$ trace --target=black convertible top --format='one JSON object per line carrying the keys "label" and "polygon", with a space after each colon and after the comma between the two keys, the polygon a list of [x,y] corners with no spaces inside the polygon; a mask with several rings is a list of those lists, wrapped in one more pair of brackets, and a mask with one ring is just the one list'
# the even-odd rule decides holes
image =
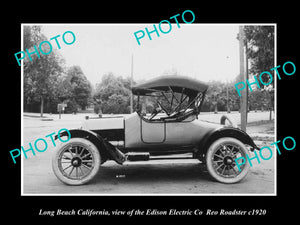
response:
{"label": "black convertible top", "polygon": [[209,86],[203,82],[188,77],[180,76],[174,76],[168,75],[166,76],[162,76],[152,79],[141,84],[137,85],[132,88],[132,93],[136,95],[145,95],[149,93],[160,91],[169,91],[171,87],[173,92],[182,93],[183,93],[189,96],[193,96],[197,95],[198,92],[205,92]]}

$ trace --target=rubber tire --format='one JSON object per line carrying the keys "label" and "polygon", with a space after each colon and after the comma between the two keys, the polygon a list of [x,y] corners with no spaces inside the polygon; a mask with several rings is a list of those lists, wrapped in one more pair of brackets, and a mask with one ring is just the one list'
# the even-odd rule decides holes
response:
{"label": "rubber tire", "polygon": [[226,178],[221,176],[217,174],[213,166],[212,159],[211,161],[212,155],[216,149],[220,144],[228,142],[239,146],[241,149],[246,159],[246,154],[250,155],[248,150],[243,143],[235,138],[227,137],[225,137],[223,138],[218,139],[211,144],[206,154],[206,166],[209,173],[214,179],[222,183],[230,184],[239,182],[243,179],[244,179],[248,172],[250,167],[250,165],[247,160],[241,173],[235,177],[233,178]]}
{"label": "rubber tire", "polygon": [[[87,183],[92,180],[99,171],[101,162],[101,157],[99,152],[97,148],[93,143],[86,139],[82,138],[72,138],[67,142],[62,144],[53,156],[52,161],[52,168],[54,173],[59,180],[64,183],[68,185],[82,185]],[[58,160],[61,152],[69,145],[76,145],[76,143],[81,144],[79,145],[84,145],[84,147],[90,150],[93,156],[94,162],[95,160],[94,167],[91,172],[87,176],[80,180],[76,180],[70,179],[64,176],[61,172],[58,166]]]}

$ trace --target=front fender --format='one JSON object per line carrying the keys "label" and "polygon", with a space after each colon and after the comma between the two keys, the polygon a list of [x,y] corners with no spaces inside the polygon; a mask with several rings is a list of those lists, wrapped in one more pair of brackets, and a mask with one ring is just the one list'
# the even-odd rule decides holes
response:
{"label": "front fender", "polygon": [[[125,160],[125,156],[117,149],[95,132],[88,130],[76,129],[69,130],[69,131],[71,135],[71,138],[84,138],[90,141],[96,146],[100,153],[102,157],[103,162],[109,159],[115,160],[117,163],[122,164]],[[65,131],[60,133],[60,137],[65,136],[69,134]],[[59,138],[56,134],[55,139]]]}
{"label": "front fender", "polygon": [[202,140],[200,142],[199,150],[199,154],[206,154],[206,152],[211,144],[216,140],[223,137],[230,137],[235,138],[239,140],[245,144],[251,146],[251,151],[254,151],[255,149],[259,150],[259,148],[254,142],[250,136],[245,132],[239,129],[240,128],[230,127],[225,126],[223,127],[212,130],[206,134]]}
{"label": "front fender", "polygon": [[[94,143],[95,142],[103,143],[103,138],[99,136],[99,135],[94,132],[86,130],[78,129],[71,129],[73,130],[68,130],[71,135],[71,138],[78,138],[78,137],[87,139]],[[68,132],[66,131],[59,133],[60,137],[67,136],[68,134]],[[58,137],[58,135],[56,135],[55,138],[56,140]]]}

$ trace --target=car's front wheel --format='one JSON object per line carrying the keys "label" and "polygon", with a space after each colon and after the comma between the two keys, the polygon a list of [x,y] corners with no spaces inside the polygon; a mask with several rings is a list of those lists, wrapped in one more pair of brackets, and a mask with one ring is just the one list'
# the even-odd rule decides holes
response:
{"label": "car's front wheel", "polygon": [[[210,146],[207,152],[206,157],[206,163],[207,169],[210,175],[215,179],[220,182],[225,183],[235,183],[241,181],[247,174],[249,170],[250,166],[248,162],[246,162],[242,165],[241,159],[238,157],[244,157],[246,160],[246,156],[249,152],[243,143],[235,138],[228,137],[224,137],[216,140]],[[237,160],[240,165],[239,169],[236,163],[235,159],[239,159]]]}
{"label": "car's front wheel", "polygon": [[81,185],[86,183],[93,179],[98,172],[100,167],[101,161],[101,157],[99,152],[97,148],[94,144],[87,140],[83,138],[73,138],[66,143],[62,144],[58,150],[54,155],[52,161],[52,166],[54,173],[59,180],[69,185]]}

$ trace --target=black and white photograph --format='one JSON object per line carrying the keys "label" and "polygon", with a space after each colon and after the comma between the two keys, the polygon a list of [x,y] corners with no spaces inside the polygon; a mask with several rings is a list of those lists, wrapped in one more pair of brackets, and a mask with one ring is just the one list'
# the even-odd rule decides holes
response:
{"label": "black and white photograph", "polygon": [[[269,151],[275,141],[276,108],[274,102],[274,91],[277,77],[271,69],[275,67],[276,24],[196,24],[183,22],[176,24],[166,21],[158,24],[22,24],[23,48],[27,50],[17,55],[23,69],[22,114],[23,131],[22,182],[22,194],[27,195],[276,195],[276,155]],[[259,151],[264,146],[268,146],[264,152]],[[261,71],[271,71],[261,75]],[[287,70],[294,67],[286,65]]]}
{"label": "black and white photograph", "polygon": [[139,2],[135,4],[114,2],[112,8],[105,2],[70,2],[66,8],[60,3],[47,4],[29,2],[23,6],[6,7],[7,13],[3,14],[3,74],[1,80],[2,103],[1,114],[3,128],[4,176],[2,183],[6,190],[1,193],[8,196],[2,214],[13,222],[19,217],[24,223],[39,224],[49,223],[128,224],[178,223],[243,224],[272,223],[282,218],[292,220],[297,217],[298,207],[292,204],[297,195],[298,154],[297,149],[297,57],[297,33],[295,5],[285,2],[266,5],[252,1],[243,3],[215,2],[191,7],[176,3],[156,4],[152,2]]}

